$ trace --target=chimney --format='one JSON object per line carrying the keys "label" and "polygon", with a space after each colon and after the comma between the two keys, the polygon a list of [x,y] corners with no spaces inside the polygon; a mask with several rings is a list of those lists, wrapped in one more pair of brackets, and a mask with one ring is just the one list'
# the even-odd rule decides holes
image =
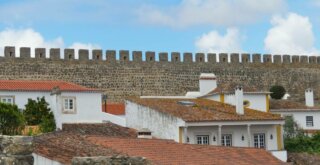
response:
{"label": "chimney", "polygon": [[150,130],[146,128],[142,128],[142,129],[138,131],[138,138],[151,139],[152,139],[152,134]]}
{"label": "chimney", "polygon": [[216,88],[217,88],[217,83],[215,74],[211,73],[201,73],[199,80],[199,84],[200,92],[201,95],[204,95],[208,93]]}
{"label": "chimney", "polygon": [[305,90],[305,100],[306,106],[311,107],[315,106],[314,105],[314,102],[313,89],[309,88]]}
{"label": "chimney", "polygon": [[236,113],[240,115],[243,115],[244,113],[243,97],[243,88],[241,86],[237,86],[235,89],[235,97],[236,101],[235,99],[236,103],[235,101],[236,105],[235,103],[236,109]]}

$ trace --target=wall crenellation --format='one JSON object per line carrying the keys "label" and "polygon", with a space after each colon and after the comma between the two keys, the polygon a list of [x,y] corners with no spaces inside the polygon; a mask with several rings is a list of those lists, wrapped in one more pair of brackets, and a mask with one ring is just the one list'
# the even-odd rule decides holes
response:
{"label": "wall crenellation", "polygon": [[[259,63],[289,64],[291,63],[294,64],[300,63],[301,64],[320,64],[320,56],[292,55],[281,55],[261,54],[255,53],[251,54],[245,53],[240,54],[238,53],[218,53],[220,54],[212,53],[194,53],[195,57],[193,60],[193,54],[189,52],[179,53],[181,52],[171,52],[171,59],[167,58],[169,53],[165,52],[160,52],[157,54],[152,51],[147,51],[144,53],[141,51],[137,51],[119,50],[119,55],[117,60],[117,52],[114,50],[106,50],[105,55],[101,49],[96,49],[92,50],[92,59],[89,58],[89,50],[83,49],[79,49],[77,52],[73,49],[68,48],[64,49],[63,59],[60,57],[60,48],[51,48],[49,51],[49,58],[46,57],[46,48],[35,48],[35,57],[31,57],[31,49],[28,47],[20,47],[20,57],[17,57],[15,47],[10,46],[6,46],[4,50],[4,58],[30,58],[43,59],[62,60],[71,61],[69,60],[90,61],[100,61],[115,62],[117,61],[126,62],[130,61],[137,62],[143,61],[144,58],[146,62],[177,62],[194,63],[192,62],[201,63],[232,63],[236,64]],[[78,55],[78,58],[76,60],[76,52]],[[103,57],[106,56],[105,60]]]}
{"label": "wall crenellation", "polygon": [[[258,89],[263,90],[269,90],[270,85],[283,85],[292,97],[303,100],[304,96],[304,92],[306,88],[312,87],[315,92],[315,98],[320,98],[320,57],[312,56],[300,56],[260,54],[234,53],[229,54],[225,53],[196,53],[194,57],[192,53],[169,52],[164,52],[156,53],[152,51],[147,52],[122,50],[118,51],[112,50],[93,50],[91,59],[89,56],[89,50],[81,49],[77,52],[73,49],[66,49],[60,54],[61,50],[55,48],[48,50],[41,48],[35,48],[35,57],[30,57],[31,48],[20,48],[20,57],[16,57],[16,49],[13,47],[5,47],[4,53],[4,57],[0,57],[0,79],[29,80],[61,80],[75,83],[89,87],[100,89],[108,94],[108,100],[113,101],[121,101],[126,97],[130,96],[149,95],[183,95],[188,91],[198,91],[198,81],[200,73],[214,73],[217,75],[218,83],[235,83],[239,85],[246,84],[254,86]],[[46,58],[46,52],[49,52],[50,56]]]}

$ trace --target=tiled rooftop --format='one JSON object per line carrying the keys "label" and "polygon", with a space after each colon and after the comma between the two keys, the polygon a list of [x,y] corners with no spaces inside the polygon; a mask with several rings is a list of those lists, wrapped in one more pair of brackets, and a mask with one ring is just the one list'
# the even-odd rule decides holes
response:
{"label": "tiled rooftop", "polygon": [[215,164],[219,165],[242,164],[240,165],[251,164],[261,164],[261,163],[270,165],[273,164],[284,164],[275,158],[269,153],[263,149],[231,147],[209,146],[186,144],[182,144],[171,141],[166,140],[152,139],[132,139],[116,138],[94,137],[88,137],[89,141],[100,146],[103,146],[107,148],[111,148],[117,152],[128,154],[130,156],[138,156],[145,157],[153,163],[163,165],[177,164],[192,165],[211,165]]}
{"label": "tiled rooftop", "polygon": [[[218,94],[223,93],[234,93],[235,91],[235,89],[238,85],[234,83],[224,83],[222,84],[218,84],[217,88],[214,89],[207,94],[208,95]],[[247,92],[264,93],[270,93],[266,91],[261,91],[256,88],[256,87],[244,85],[241,85],[243,89],[243,92]]]}
{"label": "tiled rooftop", "polygon": [[105,112],[116,115],[125,115],[125,107],[124,103],[107,103],[107,106],[104,105],[106,104],[102,104],[102,111]]}
{"label": "tiled rooftop", "polygon": [[144,157],[155,164],[163,164],[167,165],[174,164],[217,164],[221,165],[226,164],[261,164],[261,162],[271,165],[275,164],[284,164],[271,155],[270,153],[262,149],[233,147],[204,146],[200,145],[180,144],[170,140],[148,139],[137,139],[135,132],[131,129],[123,127],[110,123],[104,124],[81,124],[69,125],[64,130],[52,133],[43,134],[35,138],[36,153],[44,157],[66,164],[70,164],[73,157],[80,156],[113,156],[117,155],[136,156]]}
{"label": "tiled rooftop", "polygon": [[55,87],[59,87],[61,91],[66,91],[93,92],[98,91],[98,90],[78,85],[73,83],[61,81],[43,81],[23,80],[0,80],[0,90],[7,91],[50,91]]}
{"label": "tiled rooftop", "polygon": [[[239,115],[236,113],[235,106],[211,100],[205,99],[159,99],[145,98],[131,97],[133,98],[128,98],[128,100],[144,106],[149,107],[157,111],[169,114],[182,119],[189,122],[206,121],[243,121],[266,120],[283,120],[279,115],[263,112],[247,108],[246,107],[244,111],[244,115]],[[185,106],[178,103],[180,101],[190,101],[196,104],[193,106]]]}
{"label": "tiled rooftop", "polygon": [[123,127],[110,123],[105,123],[103,124],[65,124],[62,131],[59,131],[45,134],[35,137],[35,153],[47,158],[60,162],[64,164],[70,164],[73,157],[77,156],[81,157],[88,156],[112,156],[120,154],[110,148],[108,148],[94,144],[86,140],[87,136],[95,136],[114,137],[131,138],[135,138],[136,134],[135,130]]}
{"label": "tiled rooftop", "polygon": [[287,100],[277,100],[271,99],[270,102],[270,110],[281,110],[294,111],[298,111],[305,110],[303,111],[310,110],[320,110],[320,107],[317,106],[313,107],[309,107],[307,106],[303,103]]}

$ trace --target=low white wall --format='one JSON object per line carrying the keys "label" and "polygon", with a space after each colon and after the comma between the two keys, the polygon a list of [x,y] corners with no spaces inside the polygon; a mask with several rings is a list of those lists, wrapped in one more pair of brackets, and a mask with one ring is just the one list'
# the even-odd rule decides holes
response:
{"label": "low white wall", "polygon": [[138,130],[144,128],[146,128],[152,131],[152,135],[159,138],[166,139],[171,139],[177,141],[179,141],[179,127],[185,124],[184,123],[181,119],[159,112],[147,107],[145,107],[129,101],[126,101],[125,105],[126,107],[126,123],[127,127],[129,127],[134,128]]}
{"label": "low white wall", "polygon": [[127,126],[126,124],[126,120],[125,116],[119,116],[108,113],[104,113],[103,115],[105,115],[105,120],[102,121],[109,121],[115,124],[125,127]]}
{"label": "low white wall", "polygon": [[34,165],[65,165],[61,163],[50,159],[46,158],[35,153],[32,154],[34,158]]}
{"label": "low white wall", "polygon": [[280,160],[284,162],[287,162],[287,151],[283,150],[279,151],[270,151],[272,155],[279,159]]}

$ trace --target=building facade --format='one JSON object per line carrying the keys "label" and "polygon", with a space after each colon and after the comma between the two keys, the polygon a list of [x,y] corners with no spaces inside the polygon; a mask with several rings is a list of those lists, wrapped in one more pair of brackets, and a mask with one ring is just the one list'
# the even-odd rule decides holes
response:
{"label": "building facade", "polygon": [[44,97],[50,108],[54,114],[57,128],[61,129],[63,123],[94,123],[101,122],[106,119],[104,114],[101,110],[101,92],[95,89],[88,88],[71,83],[60,81],[30,81],[18,80],[20,81],[12,80],[0,80],[0,101],[3,102],[17,105],[19,109],[24,110],[29,98],[35,100],[38,98]]}

